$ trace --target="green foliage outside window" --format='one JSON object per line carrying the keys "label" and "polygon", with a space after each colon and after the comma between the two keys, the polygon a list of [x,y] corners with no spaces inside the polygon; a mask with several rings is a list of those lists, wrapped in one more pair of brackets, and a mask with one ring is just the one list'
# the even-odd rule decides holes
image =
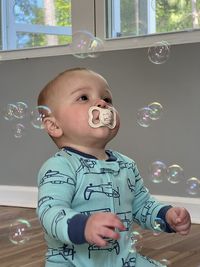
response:
{"label": "green foliage outside window", "polygon": [[169,32],[186,30],[195,28],[199,28],[200,24],[199,25],[200,19],[199,13],[200,7],[200,1],[198,0],[197,1],[191,0],[171,0],[165,1],[157,0],[156,3],[156,21],[157,23],[156,28],[157,32]]}
{"label": "green foliage outside window", "polygon": [[121,20],[121,33],[119,33],[119,36],[133,36],[144,35],[148,34],[147,15],[147,1],[151,1],[152,5],[151,8],[155,11],[156,19],[156,29],[155,33],[165,33],[169,32],[180,31],[197,28],[200,28],[200,0],[157,0],[153,1],[149,0],[121,0],[120,12]]}
{"label": "green foliage outside window", "polygon": [[[39,6],[37,0],[25,0],[27,1],[15,0],[15,23],[24,23],[36,25],[46,25],[45,18],[45,9],[43,5]],[[50,44],[48,44],[48,37],[51,35],[43,34],[30,33],[19,32],[17,35],[17,48],[36,47],[46,46]],[[63,27],[67,26],[71,27],[71,1],[67,0],[54,0],[55,16],[55,26],[63,26]],[[72,38],[71,36],[63,35],[56,35],[56,44],[60,45],[70,43]]]}

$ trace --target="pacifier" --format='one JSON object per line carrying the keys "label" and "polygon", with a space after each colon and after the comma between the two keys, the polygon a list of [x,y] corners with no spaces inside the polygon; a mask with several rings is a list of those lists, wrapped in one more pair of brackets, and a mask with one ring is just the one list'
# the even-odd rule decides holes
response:
{"label": "pacifier", "polygon": [[[88,121],[89,125],[93,128],[97,128],[99,127],[106,126],[111,129],[113,129],[116,125],[116,110],[112,107],[102,108],[95,106],[93,106],[89,108],[88,112],[89,116],[89,120]],[[96,116],[93,115],[97,112],[97,119]]]}

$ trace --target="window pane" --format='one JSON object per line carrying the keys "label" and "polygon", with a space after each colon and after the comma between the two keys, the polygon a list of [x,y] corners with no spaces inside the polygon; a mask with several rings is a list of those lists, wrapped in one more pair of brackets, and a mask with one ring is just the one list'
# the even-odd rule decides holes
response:
{"label": "window pane", "polygon": [[107,38],[113,38],[127,36],[139,36],[143,35],[165,33],[198,29],[200,28],[200,0],[107,0],[107,35],[106,33]]}
{"label": "window pane", "polygon": [[38,24],[42,25],[57,26],[71,26],[71,0],[28,0],[24,1],[18,0],[16,1],[15,2],[14,9],[15,23]]}
{"label": "window pane", "polygon": [[52,46],[64,44],[71,42],[71,32],[72,28],[71,19],[71,0],[27,0],[23,1],[19,0],[9,0],[4,2],[3,9],[1,13],[1,18],[2,23],[1,32],[3,50],[12,50],[31,47],[30,48],[42,46]]}
{"label": "window pane", "polygon": [[24,33],[18,32],[17,35],[17,41],[16,39],[18,49],[29,48],[37,47],[46,46],[50,44],[55,45],[63,45],[71,42],[72,37],[71,36],[61,35],[52,35],[42,34],[28,33]]}
{"label": "window pane", "polygon": [[156,20],[157,24],[156,28],[157,32],[169,32],[187,30],[192,29],[196,29],[200,27],[200,18],[199,14],[200,8],[200,1],[198,0],[193,0],[187,1],[189,0],[175,1],[170,0],[166,1],[159,1],[157,0],[155,5],[156,9]]}

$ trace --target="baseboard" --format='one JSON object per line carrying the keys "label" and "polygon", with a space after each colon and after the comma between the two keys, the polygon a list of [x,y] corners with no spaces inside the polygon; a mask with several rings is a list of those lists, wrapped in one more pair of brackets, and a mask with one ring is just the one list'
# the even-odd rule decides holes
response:
{"label": "baseboard", "polygon": [[[27,207],[32,208],[36,208],[37,202],[37,193],[38,191],[36,187],[13,186],[1,185],[0,185],[0,205],[7,206]],[[185,207],[190,212],[192,220],[192,223],[195,223],[200,224],[200,214],[199,210],[200,206],[200,199],[198,198],[194,198],[178,197],[162,195],[154,195],[155,198],[161,202],[171,205]]]}
{"label": "baseboard", "polygon": [[38,191],[36,187],[16,186],[0,185],[0,205],[7,206],[25,207],[32,208],[36,208],[37,202],[37,191]]}

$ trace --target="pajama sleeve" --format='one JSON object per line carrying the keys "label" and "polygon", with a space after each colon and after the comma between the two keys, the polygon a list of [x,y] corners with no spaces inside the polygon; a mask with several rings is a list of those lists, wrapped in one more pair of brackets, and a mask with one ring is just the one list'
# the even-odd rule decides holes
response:
{"label": "pajama sleeve", "polygon": [[149,191],[144,185],[142,177],[140,175],[136,165],[135,166],[134,170],[135,176],[135,197],[133,201],[133,220],[137,223],[143,228],[150,229],[154,230],[155,221],[156,217],[157,217],[160,210],[164,207],[168,206],[157,201],[154,197],[150,195]]}
{"label": "pajama sleeve", "polygon": [[[53,238],[62,242],[66,244],[72,244],[71,235],[73,239],[72,233],[68,227],[71,223],[70,222],[73,217],[76,218],[77,215],[79,215],[79,219],[85,224],[87,219],[87,216],[79,213],[71,208],[71,204],[75,193],[76,183],[76,177],[75,172],[73,168],[66,158],[59,156],[55,156],[46,161],[39,171],[38,176],[38,202],[37,211],[40,222],[43,227],[46,234]],[[79,243],[84,241],[84,232],[82,231],[81,241],[78,240]],[[84,226],[81,227],[84,229]]]}

